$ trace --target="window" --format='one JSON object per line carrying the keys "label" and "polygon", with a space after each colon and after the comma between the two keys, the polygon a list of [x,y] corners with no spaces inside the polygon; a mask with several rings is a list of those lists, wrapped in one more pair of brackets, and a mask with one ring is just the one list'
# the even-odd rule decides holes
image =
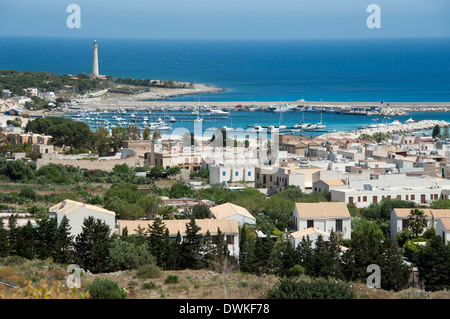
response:
{"label": "window", "polygon": [[414,201],[415,199],[415,195],[412,194],[411,196],[411,200]]}
{"label": "window", "polygon": [[230,235],[226,235],[228,236],[226,238],[227,244],[232,245],[234,244],[234,236]]}
{"label": "window", "polygon": [[222,173],[223,176],[226,176],[226,172],[224,170]]}
{"label": "window", "polygon": [[235,175],[236,176],[238,176],[238,172],[236,170]]}
{"label": "window", "polygon": [[343,223],[342,219],[337,219],[336,222],[336,232],[342,232],[343,230]]}
{"label": "window", "polygon": [[363,202],[367,202],[367,196],[363,196]]}
{"label": "window", "polygon": [[408,219],[403,219],[402,222],[402,230],[407,229],[408,229],[409,225],[409,223]]}
{"label": "window", "polygon": [[307,220],[307,228],[313,228],[314,226],[314,220]]}
{"label": "window", "polygon": [[248,172],[248,176],[251,176],[251,172]]}

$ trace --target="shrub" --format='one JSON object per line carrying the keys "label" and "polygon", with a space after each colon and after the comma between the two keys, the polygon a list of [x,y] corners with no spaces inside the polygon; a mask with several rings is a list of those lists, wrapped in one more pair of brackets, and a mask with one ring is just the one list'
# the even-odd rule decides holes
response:
{"label": "shrub", "polygon": [[176,275],[168,275],[165,280],[164,283],[167,284],[175,284],[179,283],[179,277]]}
{"label": "shrub", "polygon": [[143,289],[149,290],[156,289],[157,287],[156,283],[153,281],[149,281],[151,282],[145,282],[142,287],[143,287]]}
{"label": "shrub", "polygon": [[305,273],[305,268],[302,266],[297,264],[295,265],[289,269],[289,275],[294,277],[299,276]]}
{"label": "shrub", "polygon": [[278,286],[268,291],[267,298],[272,299],[350,299],[354,298],[354,293],[351,287],[347,284],[341,281],[318,278],[320,279],[309,280],[303,279],[296,281],[289,279],[283,279]]}
{"label": "shrub", "polygon": [[137,270],[136,275],[139,278],[152,279],[161,277],[161,270],[156,265],[152,264],[148,264],[143,266]]}
{"label": "shrub", "polygon": [[86,287],[86,289],[92,297],[94,299],[126,299],[127,293],[123,289],[119,288],[117,282],[112,281],[108,279],[95,278],[93,282]]}
{"label": "shrub", "polygon": [[15,275],[15,272],[13,268],[11,267],[3,267],[1,268],[0,269],[0,278],[3,279],[11,277]]}
{"label": "shrub", "polygon": [[22,265],[27,262],[27,259],[23,257],[15,255],[11,256],[9,256],[3,261],[3,265],[7,266],[16,265]]}

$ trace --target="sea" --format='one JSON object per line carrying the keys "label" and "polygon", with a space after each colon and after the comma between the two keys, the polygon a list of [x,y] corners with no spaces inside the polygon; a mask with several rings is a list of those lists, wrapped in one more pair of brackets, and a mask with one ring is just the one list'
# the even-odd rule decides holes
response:
{"label": "sea", "polygon": [[[295,40],[167,40],[145,39],[96,39],[99,47],[99,73],[116,77],[144,78],[204,83],[229,90],[221,93],[176,97],[172,101],[200,101],[202,105],[217,102],[288,102],[304,100],[308,101],[369,102],[450,102],[450,38],[369,39]],[[0,37],[0,69],[44,71],[60,74],[92,73],[92,44],[94,39],[72,38]],[[227,118],[216,120],[215,126],[232,126],[244,127],[256,123],[263,125],[277,125],[282,122],[289,126],[297,123],[304,118],[308,122],[325,121],[328,130],[349,130],[373,123],[372,117],[326,113],[291,113],[282,115],[264,112],[231,112]],[[450,121],[450,112],[414,112],[397,119],[401,122],[411,117],[415,120],[428,119],[438,119]]]}

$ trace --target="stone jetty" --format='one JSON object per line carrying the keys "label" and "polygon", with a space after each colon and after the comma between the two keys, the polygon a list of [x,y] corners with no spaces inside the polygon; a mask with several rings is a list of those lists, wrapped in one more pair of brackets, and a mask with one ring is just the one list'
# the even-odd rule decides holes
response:
{"label": "stone jetty", "polygon": [[322,138],[357,138],[363,134],[372,135],[376,133],[395,134],[406,134],[412,132],[424,131],[433,129],[438,124],[441,128],[450,126],[449,122],[437,120],[423,120],[410,123],[402,123],[395,125],[389,125],[366,128],[356,130],[352,131],[341,131],[329,133],[319,136]]}

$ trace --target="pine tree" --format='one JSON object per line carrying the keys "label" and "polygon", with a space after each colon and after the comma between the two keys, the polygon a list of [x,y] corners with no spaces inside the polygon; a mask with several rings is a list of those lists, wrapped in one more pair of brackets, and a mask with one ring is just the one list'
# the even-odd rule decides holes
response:
{"label": "pine tree", "polygon": [[312,262],[313,260],[313,255],[312,242],[308,235],[307,237],[303,237],[296,249],[297,250],[299,255],[300,265],[304,267],[306,271],[306,273],[312,273],[314,267]]}
{"label": "pine tree", "polygon": [[183,256],[184,268],[196,269],[200,269],[202,266],[202,259],[200,253],[201,252],[202,236],[198,234],[201,228],[196,224],[195,219],[191,219],[189,223],[186,224],[186,241],[182,243],[183,250],[182,254]]}
{"label": "pine tree", "polygon": [[319,235],[315,243],[315,247],[313,251],[312,266],[312,272],[309,274],[316,277],[331,277],[334,275],[333,268],[333,260],[327,247],[327,245],[324,240],[322,235]]}
{"label": "pine tree", "polygon": [[417,265],[419,273],[419,280],[425,285],[425,289],[429,291],[434,291],[448,289],[450,288],[450,248],[442,242],[442,238],[438,236],[433,236],[426,246],[419,250],[417,261]]}
{"label": "pine tree", "polygon": [[164,223],[162,219],[156,218],[151,225],[150,223],[147,230],[148,238],[148,245],[151,253],[156,259],[156,264],[160,267],[164,268],[164,255],[167,251],[168,245],[165,234],[166,234],[166,228]]}
{"label": "pine tree", "polygon": [[405,264],[402,258],[402,254],[398,246],[394,245],[391,239],[385,241],[383,258],[381,258],[380,267],[381,275],[381,288],[387,290],[391,290],[398,291],[404,289],[408,287],[409,280],[411,272],[411,267]]}
{"label": "pine tree", "polygon": [[69,225],[69,221],[66,216],[64,216],[58,229],[57,230],[57,235],[54,252],[53,258],[55,262],[62,263],[72,263],[74,256],[74,236],[71,235],[71,226]]}
{"label": "pine tree", "polygon": [[0,217],[0,257],[4,257],[8,256],[8,237],[9,233],[7,229],[4,228],[4,223],[2,219]]}
{"label": "pine tree", "polygon": [[248,226],[244,225],[240,230],[240,237],[239,260],[239,265],[241,270],[245,272],[253,272],[253,265],[252,263],[254,254],[255,244],[256,239],[255,238],[254,233]]}
{"label": "pine tree", "polygon": [[38,259],[44,259],[55,256],[54,251],[58,237],[58,232],[56,219],[47,217],[37,220],[36,239],[36,253]]}
{"label": "pine tree", "polygon": [[35,257],[35,232],[30,220],[23,226],[18,228],[18,232],[17,249],[16,254],[30,260]]}
{"label": "pine tree", "polygon": [[83,267],[94,273],[98,273],[106,270],[107,265],[106,262],[111,242],[111,230],[109,226],[105,224],[102,220],[89,216],[83,222],[82,232],[76,237],[75,244],[75,249],[77,256],[76,256]]}
{"label": "pine tree", "polygon": [[290,270],[296,265],[300,265],[301,264],[299,251],[293,247],[292,242],[288,241],[283,244],[282,249],[282,253],[280,261],[279,275],[283,277],[284,276],[291,276]]}
{"label": "pine tree", "polygon": [[8,255],[17,255],[18,242],[19,238],[19,229],[17,225],[17,214],[13,214],[9,216],[8,221],[9,231],[8,244]]}

